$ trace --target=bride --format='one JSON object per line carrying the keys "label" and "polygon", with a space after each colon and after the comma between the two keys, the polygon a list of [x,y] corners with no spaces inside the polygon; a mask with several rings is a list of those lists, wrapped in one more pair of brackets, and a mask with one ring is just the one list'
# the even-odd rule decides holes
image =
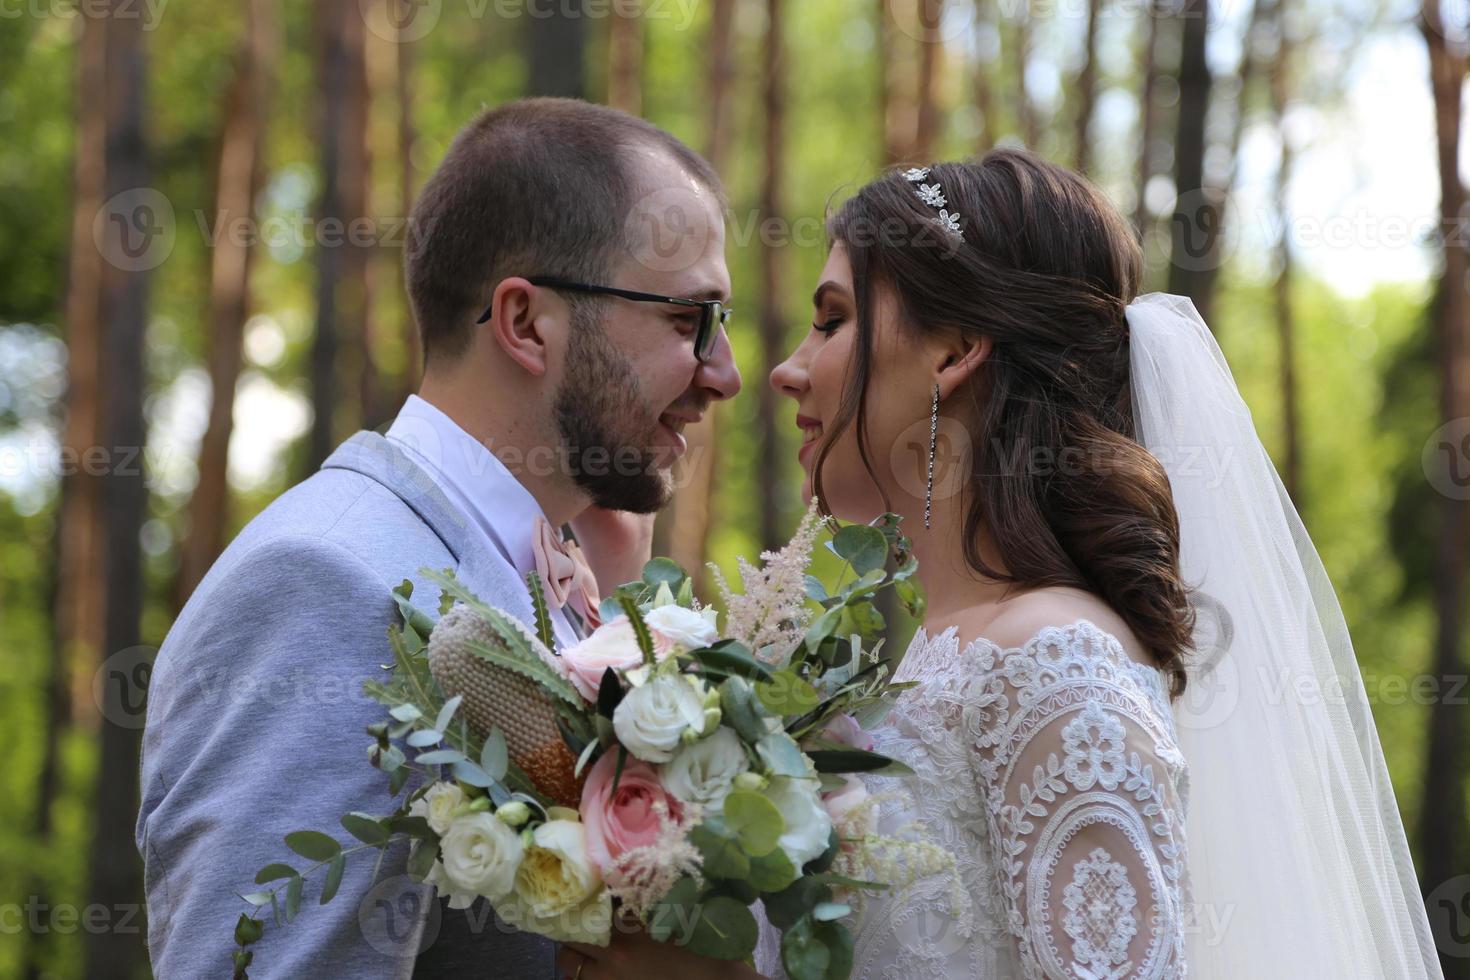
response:
{"label": "bride", "polygon": [[[837,517],[864,522],[889,509],[904,513],[929,599],[927,618],[897,669],[897,679],[915,680],[877,732],[879,750],[908,762],[914,775],[874,779],[880,833],[923,834],[955,855],[957,875],[866,900],[856,932],[853,977],[1316,977],[1441,977],[1398,813],[1343,618],[1321,564],[1257,437],[1219,348],[1187,298],[1138,294],[1143,259],[1129,227],[1087,181],[1026,151],[996,150],[981,161],[894,172],[865,186],[835,214],[809,335],[771,374],[771,384],[797,402],[807,485]],[[778,936],[764,936],[757,967],[779,973]]]}

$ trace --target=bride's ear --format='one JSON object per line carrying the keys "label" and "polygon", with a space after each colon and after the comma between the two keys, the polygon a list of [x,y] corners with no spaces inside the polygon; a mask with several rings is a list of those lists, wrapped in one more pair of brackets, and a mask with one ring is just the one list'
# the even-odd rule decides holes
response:
{"label": "bride's ear", "polygon": [[994,346],[993,339],[988,336],[965,336],[961,335],[945,345],[939,352],[939,362],[936,366],[935,381],[939,384],[941,399],[946,399],[958,388],[967,383],[975,373],[990,356]]}

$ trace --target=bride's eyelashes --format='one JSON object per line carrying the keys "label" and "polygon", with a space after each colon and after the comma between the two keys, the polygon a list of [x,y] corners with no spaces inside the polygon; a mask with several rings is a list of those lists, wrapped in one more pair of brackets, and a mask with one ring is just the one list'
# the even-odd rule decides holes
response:
{"label": "bride's eyelashes", "polygon": [[826,320],[813,323],[811,328],[824,335],[829,335],[834,332],[844,321],[844,317],[837,315]]}

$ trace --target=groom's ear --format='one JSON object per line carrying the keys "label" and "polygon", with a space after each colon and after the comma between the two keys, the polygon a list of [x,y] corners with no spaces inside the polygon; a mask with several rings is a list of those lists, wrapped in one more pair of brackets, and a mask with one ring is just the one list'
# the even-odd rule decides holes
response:
{"label": "groom's ear", "polygon": [[993,349],[993,339],[988,336],[974,336],[958,335],[939,350],[935,378],[940,387],[941,398],[948,398],[951,393],[969,381],[974,374],[989,357]]}
{"label": "groom's ear", "polygon": [[554,329],[555,315],[547,300],[556,294],[538,288],[524,278],[508,277],[498,284],[493,294],[490,318],[481,326],[496,345],[515,363],[534,376],[543,376],[548,370],[549,359],[548,340]]}

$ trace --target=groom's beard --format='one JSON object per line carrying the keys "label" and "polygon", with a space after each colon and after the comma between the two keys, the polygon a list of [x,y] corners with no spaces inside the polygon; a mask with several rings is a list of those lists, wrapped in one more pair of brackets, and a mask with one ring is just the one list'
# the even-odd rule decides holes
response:
{"label": "groom's beard", "polygon": [[600,507],[637,513],[654,513],[666,505],[672,496],[672,475],[660,465],[665,454],[656,449],[657,415],[643,400],[640,382],[627,359],[608,340],[591,309],[584,307],[573,312],[568,351],[569,367],[554,401],[554,413],[573,481]]}

